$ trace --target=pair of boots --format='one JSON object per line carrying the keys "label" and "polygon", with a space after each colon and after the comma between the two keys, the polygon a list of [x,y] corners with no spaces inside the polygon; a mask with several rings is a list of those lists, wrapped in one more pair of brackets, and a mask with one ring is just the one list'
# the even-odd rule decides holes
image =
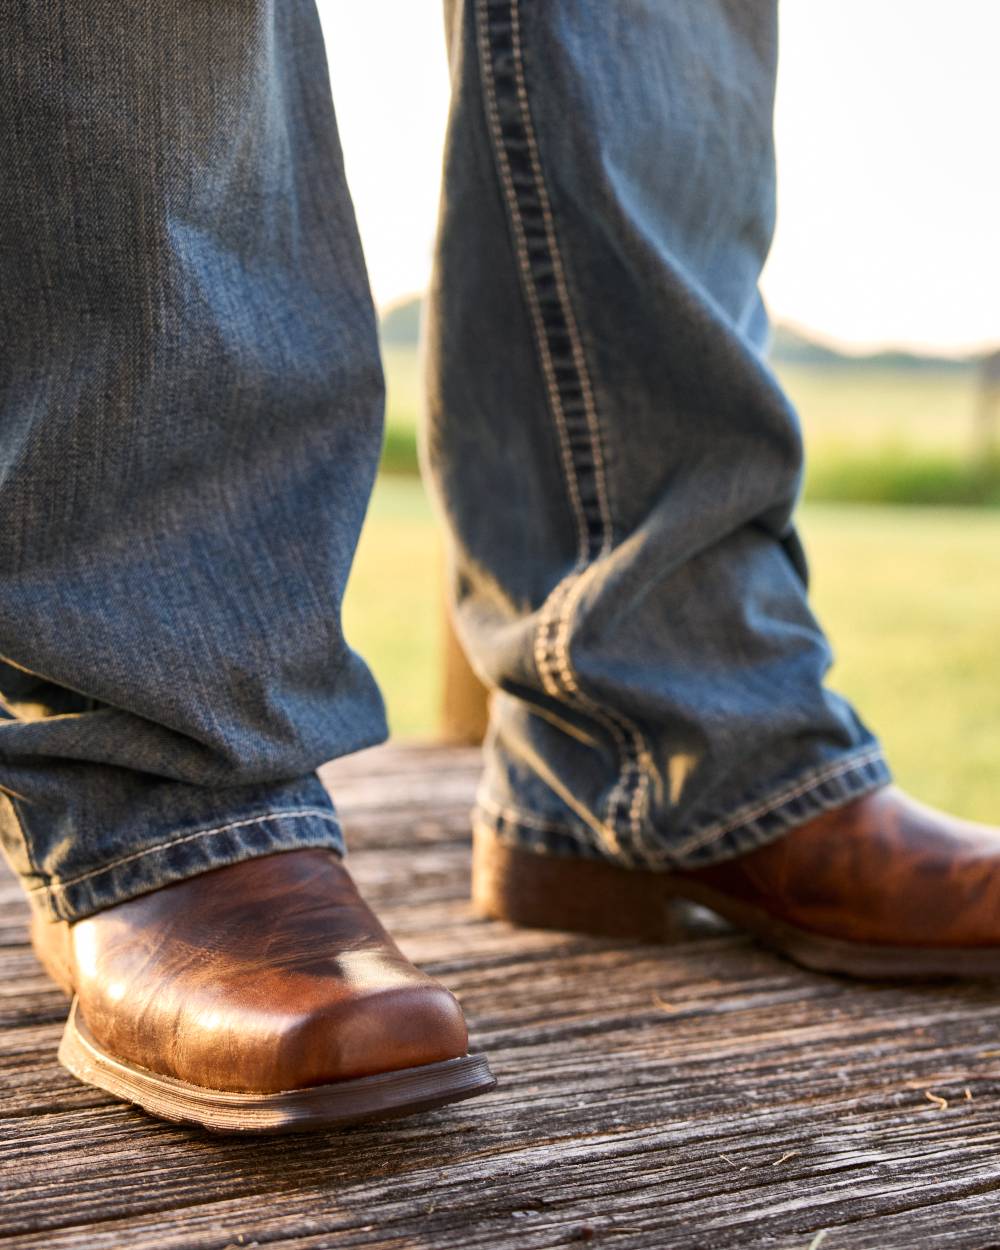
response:
{"label": "pair of boots", "polygon": [[[460,1005],[447,990],[408,961],[361,897],[340,857],[328,850],[300,849],[262,856],[195,876],[101,911],[72,925],[35,917],[34,947],[51,976],[74,998],[59,1057],[76,1076],[163,1117],[223,1131],[290,1131],[407,1114],[487,1091],[495,1084],[484,1055],[467,1053],[468,1036]],[[702,869],[655,872],[507,847],[490,830],[476,829],[473,897],[478,911],[520,924],[657,940],[669,937],[673,900],[701,903],[805,967],[863,977],[991,976],[1000,972],[1000,829],[959,821],[920,805],[891,785],[821,816],[746,854]]]}

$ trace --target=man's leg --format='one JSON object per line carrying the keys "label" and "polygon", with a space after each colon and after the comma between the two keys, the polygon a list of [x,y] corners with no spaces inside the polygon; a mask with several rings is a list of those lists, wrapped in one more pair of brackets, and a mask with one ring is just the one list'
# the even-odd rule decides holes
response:
{"label": "man's leg", "polygon": [[[0,683],[0,833],[36,907],[36,947],[53,975],[78,996],[62,1055],[73,1071],[168,1114],[231,1128],[332,1121],[454,1097],[455,1063],[464,1072],[465,1028],[455,1000],[406,961],[359,897],[339,860],[341,832],[315,766],[385,737],[382,701],[370,673],[341,634],[340,604],[379,455],[383,392],[373,310],[338,146],[317,15],[311,0],[230,0],[208,4],[14,0],[0,17],[0,139],[5,173],[0,195]],[[420,1069],[386,1094],[368,1087],[282,1101],[281,1091],[378,1076],[387,1070]],[[220,1089],[249,1095],[231,1124]]]}
{"label": "man's leg", "polygon": [[452,52],[457,81],[431,335],[431,457],[456,534],[459,622],[474,661],[499,688],[478,819],[518,841],[645,865],[707,862],[750,848],[808,817],[887,781],[877,744],[845,702],[822,687],[830,650],[807,605],[804,564],[790,519],[802,470],[798,420],[760,356],[766,323],[755,283],[770,240],[773,214],[771,111],[775,54],[773,3],[519,3],[514,0],[468,0],[453,7]]}
{"label": "man's leg", "polygon": [[[818,846],[808,871],[818,895],[839,915],[862,906],[858,866],[876,844],[884,848],[864,867],[877,895],[882,864],[898,888],[908,877],[886,843],[903,822],[879,746],[847,702],[824,687],[831,651],[808,606],[805,560],[791,519],[803,467],[799,422],[763,358],[767,324],[756,285],[773,230],[774,186],[771,120],[776,59],[776,6],[772,0],[584,0],[452,0],[448,7],[454,99],[430,326],[430,423],[426,452],[453,535],[458,629],[480,674],[497,688],[476,815],[481,903],[510,917],[584,923],[604,890],[623,890],[637,919],[644,898],[656,921],[666,887],[719,904],[749,885],[691,876],[727,862],[756,863],[769,847]],[[907,809],[907,820],[940,851],[927,888],[933,893],[953,867],[950,832]],[[534,851],[591,862],[589,870],[553,872]],[[976,941],[1000,945],[1000,931],[985,909]],[[872,905],[890,927],[895,906],[884,889]],[[594,863],[632,871],[630,878],[595,875]],[[784,860],[785,886],[797,871]]]}
{"label": "man's leg", "polygon": [[114,0],[82,5],[18,0],[3,16],[0,124],[5,170],[0,205],[0,374],[0,694],[0,769],[4,844],[37,904],[68,921],[203,869],[289,846],[341,847],[340,830],[314,767],[386,736],[381,699],[369,671],[342,638],[339,606],[379,455],[383,393],[373,312],[332,117],[318,24],[308,3],[133,6]]}

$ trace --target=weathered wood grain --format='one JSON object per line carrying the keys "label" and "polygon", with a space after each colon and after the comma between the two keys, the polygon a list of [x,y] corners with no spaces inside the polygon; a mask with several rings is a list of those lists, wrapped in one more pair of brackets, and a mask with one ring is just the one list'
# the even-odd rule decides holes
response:
{"label": "weathered wood grain", "polygon": [[695,915],[685,941],[662,948],[514,929],[472,917],[468,907],[468,815],[478,770],[476,752],[393,746],[363,753],[323,771],[346,820],[353,872],[409,955],[447,982],[464,1002],[476,1046],[488,1052],[501,1085],[485,1098],[393,1124],[285,1139],[238,1141],[161,1124],[74,1081],[54,1061],[66,1001],[41,973],[26,944],[26,909],[12,880],[0,876],[0,1246],[60,1250],[221,1250],[258,1245],[280,1250],[352,1247],[519,1250],[581,1245],[734,1250],[989,1250],[1000,1242],[1000,987],[862,985],[799,971],[709,918]]}

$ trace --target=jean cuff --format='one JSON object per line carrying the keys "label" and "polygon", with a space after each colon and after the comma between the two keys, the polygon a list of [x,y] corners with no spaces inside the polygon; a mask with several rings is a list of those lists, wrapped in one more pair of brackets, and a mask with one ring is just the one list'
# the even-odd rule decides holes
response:
{"label": "jean cuff", "polygon": [[73,922],[118,903],[207,871],[271,853],[304,848],[326,848],[342,856],[345,850],[341,826],[333,806],[286,806],[281,809],[233,814],[200,827],[176,829],[152,845],[119,858],[83,874],[28,886],[28,895],[33,907],[50,919]]}
{"label": "jean cuff", "polygon": [[[643,869],[697,868],[750,852],[825,813],[891,784],[893,777],[879,747],[869,742],[865,747],[796,774],[733,807],[727,816],[693,824],[670,838],[651,830],[643,840],[643,853],[624,866]],[[548,854],[605,859],[589,831],[569,818],[560,821],[521,809],[509,800],[501,804],[483,791],[479,792],[472,819],[509,846]]]}

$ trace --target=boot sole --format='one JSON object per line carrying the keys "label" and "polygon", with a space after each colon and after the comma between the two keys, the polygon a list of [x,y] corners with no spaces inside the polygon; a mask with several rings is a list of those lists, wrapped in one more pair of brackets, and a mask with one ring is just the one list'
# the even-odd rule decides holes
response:
{"label": "boot sole", "polygon": [[212,1090],[152,1072],[112,1056],[99,1046],[79,1015],[74,998],[59,1049],[60,1064],[81,1081],[137,1105],[158,1118],[202,1127],[216,1133],[267,1134],[309,1131],[414,1114],[485,1093],[497,1084],[484,1055],[469,1054],[425,1065],[318,1086],[271,1093],[249,1093]]}
{"label": "boot sole", "polygon": [[503,920],[524,927],[578,932],[590,935],[655,942],[674,942],[690,933],[690,903],[705,907],[735,926],[747,931],[763,944],[808,969],[866,979],[992,978],[1000,976],[1000,948],[943,948],[876,945],[831,938],[775,920],[763,910],[731,899],[712,889],[665,872],[626,869],[598,860],[563,857],[527,851],[503,845],[492,830],[478,825],[473,834],[472,907],[481,916]]}

